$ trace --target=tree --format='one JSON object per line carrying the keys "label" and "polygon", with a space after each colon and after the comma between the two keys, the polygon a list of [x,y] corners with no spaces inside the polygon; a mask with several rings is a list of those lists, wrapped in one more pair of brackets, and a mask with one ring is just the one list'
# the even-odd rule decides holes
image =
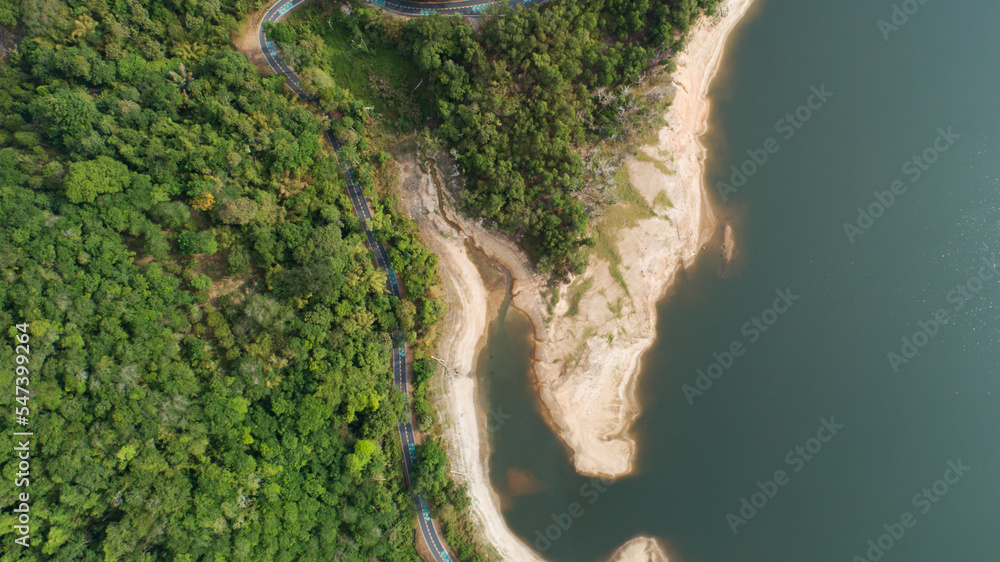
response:
{"label": "tree", "polygon": [[68,199],[74,203],[93,202],[97,195],[120,192],[130,183],[130,173],[126,165],[105,156],[101,156],[94,160],[71,163],[64,182],[65,191]]}
{"label": "tree", "polygon": [[213,230],[205,230],[196,232],[190,231],[181,232],[178,238],[178,243],[180,251],[186,254],[204,254],[211,255],[217,252],[218,246]]}
{"label": "tree", "polygon": [[416,305],[409,301],[402,301],[397,312],[400,328],[406,332],[411,332],[414,328],[416,324]]}
{"label": "tree", "polygon": [[47,134],[50,138],[63,142],[69,137],[79,139],[91,132],[93,123],[97,121],[99,113],[95,104],[91,97],[83,89],[75,89],[61,88],[50,94],[36,99],[31,105],[31,112],[35,119],[43,123]]}
{"label": "tree", "polygon": [[418,460],[415,464],[411,475],[413,479],[413,488],[416,493],[427,496],[435,496],[440,492],[447,482],[447,459],[441,447],[435,441],[429,441],[424,443],[417,448],[417,456]]}
{"label": "tree", "polygon": [[356,478],[360,476],[362,470],[368,465],[378,448],[375,442],[370,440],[362,439],[356,442],[354,448],[354,452],[346,456],[345,460],[349,474]]}
{"label": "tree", "polygon": [[289,23],[283,22],[267,22],[265,25],[265,31],[270,39],[277,42],[291,44],[295,42],[297,35],[295,27]]}
{"label": "tree", "polygon": [[245,225],[254,219],[259,208],[257,203],[245,197],[240,197],[235,199],[226,200],[218,212],[221,221],[228,224],[232,224]]}
{"label": "tree", "polygon": [[161,203],[153,207],[151,215],[166,228],[176,228],[186,223],[191,217],[191,213],[188,206],[181,201],[171,201]]}
{"label": "tree", "polygon": [[207,191],[203,191],[191,199],[191,207],[201,211],[209,211],[215,206],[215,198],[213,194]]}
{"label": "tree", "polygon": [[198,291],[203,291],[208,290],[211,286],[211,279],[207,276],[203,274],[198,274],[191,278],[190,284],[192,288]]}

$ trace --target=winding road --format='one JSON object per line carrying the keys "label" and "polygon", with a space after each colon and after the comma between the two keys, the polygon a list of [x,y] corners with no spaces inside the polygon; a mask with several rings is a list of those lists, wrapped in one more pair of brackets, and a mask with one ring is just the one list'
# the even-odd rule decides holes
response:
{"label": "winding road", "polygon": [[457,14],[467,16],[476,16],[487,7],[494,4],[505,2],[512,6],[539,3],[539,0],[494,0],[490,1],[476,0],[468,0],[437,2],[416,2],[401,0],[367,0],[370,2],[381,7],[386,10],[402,15],[411,16],[424,16],[439,13],[445,15]]}
{"label": "winding road", "polygon": [[[546,0],[497,0],[488,2],[477,0],[463,0],[452,2],[417,3],[404,0],[370,0],[375,4],[389,11],[408,16],[421,16],[435,14],[477,16],[486,7],[499,1],[504,1],[513,6],[524,4],[540,3]],[[264,23],[281,21],[288,13],[311,0],[279,0],[266,11],[258,27],[258,39],[260,48],[270,68],[276,73],[286,75],[286,85],[305,102],[315,101],[301,89],[299,78],[291,68],[282,63],[280,55],[275,44],[267,39],[263,27]],[[383,245],[375,239],[372,231],[368,228],[371,212],[361,190],[353,180],[353,170],[340,163],[347,182],[347,191],[356,213],[360,219],[368,244],[372,251],[377,265],[388,273],[387,291],[394,296],[401,297],[396,274],[389,264],[389,258]],[[444,541],[431,519],[427,502],[420,495],[412,494],[418,513],[418,522],[421,534],[436,562],[452,562]],[[407,410],[407,421],[398,424],[397,429],[401,440],[404,464],[404,475],[408,487],[412,490],[410,475],[415,459],[415,445],[412,410]],[[405,342],[401,344],[392,351],[393,384],[408,398],[408,374]],[[340,149],[340,144],[331,132],[326,131],[327,138],[335,151]]]}

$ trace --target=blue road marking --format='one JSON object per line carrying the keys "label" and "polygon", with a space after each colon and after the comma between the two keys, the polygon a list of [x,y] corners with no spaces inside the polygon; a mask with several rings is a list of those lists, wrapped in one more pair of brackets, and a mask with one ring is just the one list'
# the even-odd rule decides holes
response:
{"label": "blue road marking", "polygon": [[266,45],[271,55],[275,60],[280,65],[281,58],[276,46],[273,41],[267,41]]}

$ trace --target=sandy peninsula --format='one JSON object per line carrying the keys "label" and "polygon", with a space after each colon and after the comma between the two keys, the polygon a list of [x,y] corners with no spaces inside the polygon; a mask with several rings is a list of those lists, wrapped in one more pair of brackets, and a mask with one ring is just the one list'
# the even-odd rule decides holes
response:
{"label": "sandy peninsula", "polygon": [[[636,450],[629,431],[640,410],[634,393],[642,355],[652,344],[656,334],[656,306],[679,270],[690,265],[717,232],[716,221],[703,188],[705,150],[698,138],[706,129],[709,110],[707,90],[718,69],[727,37],[749,8],[753,0],[731,0],[720,7],[720,16],[698,22],[672,76],[677,92],[666,117],[667,126],[660,131],[658,144],[641,149],[651,158],[626,162],[630,181],[659,215],[619,232],[616,249],[623,265],[621,270],[628,292],[611,276],[608,263],[593,257],[583,277],[591,286],[579,303],[579,314],[567,316],[568,298],[561,298],[548,325],[536,324],[535,378],[552,427],[572,452],[575,468],[583,474],[614,478],[631,472]],[[734,246],[732,228],[724,228],[725,256]],[[669,174],[650,160],[672,158]],[[522,299],[514,303],[530,314],[535,304]],[[657,196],[664,193],[673,206],[657,205]]]}
{"label": "sandy peninsula", "polygon": [[[497,301],[472,255],[478,252],[512,276],[513,306],[528,316],[534,327],[534,376],[550,424],[569,449],[578,472],[615,479],[632,471],[636,446],[629,433],[639,410],[634,391],[642,355],[655,339],[656,307],[678,271],[689,265],[711,240],[725,256],[735,246],[732,229],[723,227],[722,237],[703,188],[705,150],[697,138],[705,131],[709,108],[705,93],[721,62],[725,39],[750,6],[753,0],[730,0],[720,7],[720,16],[697,23],[673,76],[677,92],[657,144],[641,149],[654,160],[668,160],[669,174],[647,158],[626,163],[630,181],[659,215],[620,231],[615,245],[623,265],[621,272],[629,289],[628,294],[611,275],[607,263],[593,257],[582,277],[591,285],[579,302],[579,313],[569,317],[566,287],[551,317],[543,297],[547,279],[537,274],[526,256],[511,241],[486,230],[456,212],[451,193],[461,188],[458,172],[446,155],[419,153],[413,146],[400,148],[395,155],[400,168],[400,197],[407,212],[418,222],[425,244],[440,257],[440,271],[449,308],[442,330],[438,356],[447,366],[439,406],[445,418],[445,436],[453,469],[468,486],[473,514],[481,527],[484,539],[503,560],[534,561],[543,559],[508,528],[501,513],[500,500],[489,481],[486,414],[478,404],[474,369]],[[663,548],[651,537],[636,537],[622,546],[612,557],[613,562],[661,562],[667,560]]]}

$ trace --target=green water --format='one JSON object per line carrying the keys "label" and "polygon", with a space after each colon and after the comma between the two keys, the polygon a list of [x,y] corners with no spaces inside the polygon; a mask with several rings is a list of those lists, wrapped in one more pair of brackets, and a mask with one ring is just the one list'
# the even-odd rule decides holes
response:
{"label": "green water", "polygon": [[[891,17],[894,1],[815,2],[760,0],[730,39],[720,75],[713,84],[707,181],[714,187],[748,158],[747,151],[770,146],[769,160],[717,209],[735,221],[743,266],[734,276],[720,277],[717,253],[709,252],[683,274],[659,309],[658,341],[645,356],[639,390],[644,412],[634,427],[639,446],[637,473],[605,487],[573,473],[566,450],[542,421],[527,374],[529,348],[525,321],[513,313],[494,329],[480,368],[488,406],[493,410],[491,475],[511,529],[554,561],[597,561],[637,534],[658,536],[674,562],[759,561],[1000,561],[1000,321],[1000,282],[981,260],[1000,257],[1000,33],[1000,6],[993,0],[926,0],[911,17],[885,40],[876,22]],[[809,101],[812,86],[834,93],[788,138],[778,121]],[[697,388],[698,376],[734,344],[740,355],[698,396],[683,387]],[[858,206],[880,214],[850,241],[844,223],[858,224]],[[776,290],[789,290],[797,299],[781,313],[763,313],[775,304]],[[882,215],[872,191],[900,192]],[[766,504],[739,521],[742,498]],[[757,334],[752,321],[762,315],[774,324]],[[969,471],[945,473],[959,458]],[[925,161],[903,165],[933,145]],[[940,127],[959,136],[938,140]],[[901,338],[923,344],[911,350]]]}

